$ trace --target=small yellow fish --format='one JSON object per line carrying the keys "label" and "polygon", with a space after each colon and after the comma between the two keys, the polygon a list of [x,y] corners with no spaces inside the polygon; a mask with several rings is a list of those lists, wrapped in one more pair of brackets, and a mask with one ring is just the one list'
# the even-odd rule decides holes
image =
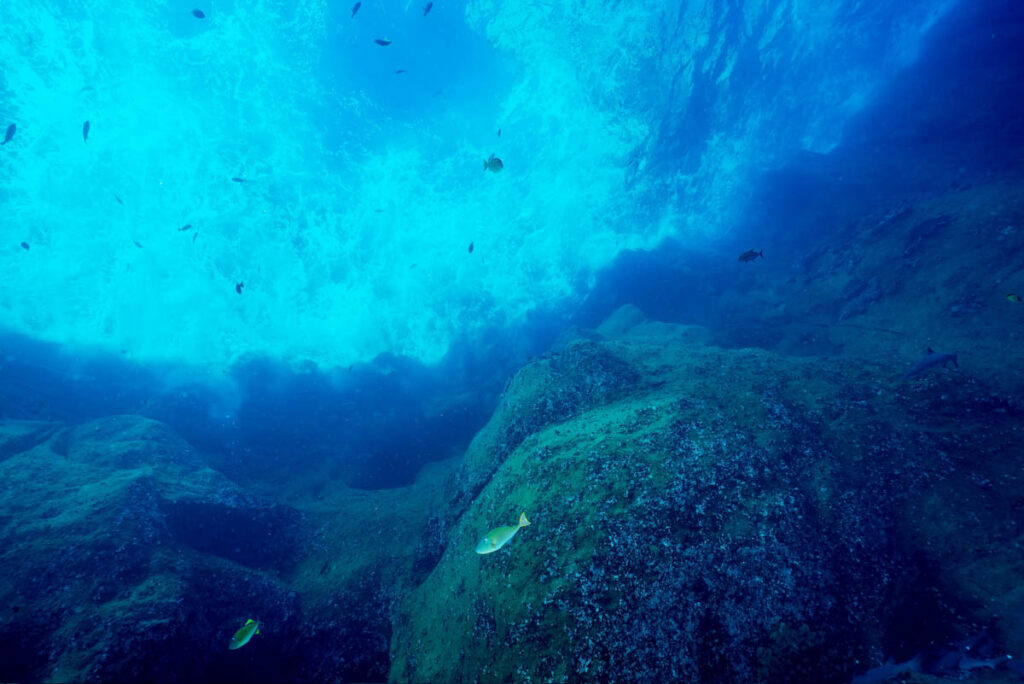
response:
{"label": "small yellow fish", "polygon": [[1018,303],[1022,301],[1021,296],[1015,293],[1010,293],[1005,297],[1011,302],[1016,302]]}
{"label": "small yellow fish", "polygon": [[531,524],[527,518],[524,511],[520,516],[517,526],[504,526],[493,529],[482,538],[476,547],[475,551],[479,554],[486,554],[494,552],[501,548],[512,539],[520,528],[527,526]]}
{"label": "small yellow fish", "polygon": [[259,622],[252,619],[248,619],[243,627],[236,632],[231,639],[229,646],[229,650],[235,650],[240,648],[248,643],[254,634],[259,634]]}

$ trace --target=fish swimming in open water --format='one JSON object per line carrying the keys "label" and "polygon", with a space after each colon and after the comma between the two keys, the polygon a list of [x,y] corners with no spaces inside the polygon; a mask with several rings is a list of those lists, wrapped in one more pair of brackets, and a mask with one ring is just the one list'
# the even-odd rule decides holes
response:
{"label": "fish swimming in open water", "polygon": [[238,294],[242,294],[242,291],[244,286],[244,282],[239,281],[241,282],[236,283],[235,287],[236,291]]}
{"label": "fish swimming in open water", "polygon": [[485,171],[489,170],[495,173],[502,171],[503,167],[503,162],[493,154],[483,162],[483,170]]}
{"label": "fish swimming in open water", "polygon": [[4,138],[0,146],[5,145],[12,140],[15,134],[17,129],[16,124],[11,124],[7,127]]}
{"label": "fish swimming in open water", "polygon": [[958,367],[957,353],[936,353],[929,347],[925,356],[916,363],[902,375],[903,379],[910,379],[921,375],[936,367],[949,363],[953,363],[953,366]]}
{"label": "fish swimming in open water", "polygon": [[239,183],[244,183],[246,182],[246,178],[240,177],[233,177],[230,179],[234,182]]}
{"label": "fish swimming in open water", "polygon": [[433,6],[433,2],[429,2],[424,6],[423,11],[423,16],[426,17],[430,12]]}
{"label": "fish swimming in open water", "polygon": [[198,9],[193,9],[192,14],[195,18],[200,19],[206,18],[205,17],[205,13],[202,11]]}
{"label": "fish swimming in open water", "polygon": [[356,2],[352,8],[351,13],[351,17],[349,18],[354,18],[359,10],[361,6],[361,2]]}
{"label": "fish swimming in open water", "polygon": [[192,226],[191,224],[187,224],[181,228],[178,229],[178,232],[184,232],[189,230],[193,227]]}
{"label": "fish swimming in open water", "polygon": [[496,528],[487,533],[478,543],[475,550],[479,554],[488,554],[498,550],[508,543],[513,538],[520,528],[531,525],[524,511],[520,516],[517,524],[512,526],[504,526]]}
{"label": "fish swimming in open water", "polygon": [[852,684],[879,684],[894,678],[904,673],[911,672],[920,672],[921,666],[921,657],[919,655],[907,661],[900,663],[895,663],[891,661],[870,670],[860,675],[853,677]]}
{"label": "fish swimming in open water", "polygon": [[740,255],[738,261],[745,263],[751,262],[759,258],[764,258],[763,250],[757,251],[752,250],[748,250]]}
{"label": "fish swimming in open water", "polygon": [[83,124],[82,130],[83,140],[87,144],[90,128],[91,126],[90,121],[86,120]]}
{"label": "fish swimming in open water", "polygon": [[468,253],[473,253],[474,249],[474,242],[471,242],[468,247]]}
{"label": "fish swimming in open water", "polygon": [[233,635],[229,644],[229,650],[235,650],[247,644],[254,635],[259,634],[259,622],[249,618],[244,625]]}
{"label": "fish swimming in open water", "polygon": [[389,45],[393,42],[389,39],[384,38],[384,39],[379,38],[374,40],[375,43],[380,46],[387,46]]}
{"label": "fish swimming in open water", "polygon": [[29,243],[23,241],[23,242],[20,243],[20,245],[24,250],[29,251],[30,247]]}

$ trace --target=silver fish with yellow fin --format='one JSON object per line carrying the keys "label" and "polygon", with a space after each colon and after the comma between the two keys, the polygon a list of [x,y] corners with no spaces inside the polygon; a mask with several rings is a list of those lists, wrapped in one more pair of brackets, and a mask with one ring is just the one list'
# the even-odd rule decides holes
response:
{"label": "silver fish with yellow fin", "polygon": [[525,512],[520,514],[518,524],[511,526],[504,526],[493,529],[484,536],[476,546],[476,553],[481,554],[488,554],[498,550],[508,543],[513,538],[520,528],[527,526],[531,524],[527,518]]}
{"label": "silver fish with yellow fin", "polygon": [[229,646],[229,650],[235,650],[240,648],[249,642],[253,635],[259,634],[259,622],[252,619],[248,619],[243,627],[238,630],[232,637]]}

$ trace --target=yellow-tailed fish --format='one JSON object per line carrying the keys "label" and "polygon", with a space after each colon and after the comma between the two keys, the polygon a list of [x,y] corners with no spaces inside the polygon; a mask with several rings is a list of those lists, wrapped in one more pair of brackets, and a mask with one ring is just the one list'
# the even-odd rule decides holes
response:
{"label": "yellow-tailed fish", "polygon": [[527,526],[531,524],[524,511],[519,518],[518,524],[511,526],[504,526],[496,528],[487,533],[480,541],[476,547],[476,553],[481,554],[486,554],[494,552],[501,548],[511,540],[520,528]]}
{"label": "yellow-tailed fish", "polygon": [[238,630],[232,637],[229,646],[230,650],[238,649],[247,644],[254,634],[259,634],[259,622],[252,619],[248,619],[243,627]]}

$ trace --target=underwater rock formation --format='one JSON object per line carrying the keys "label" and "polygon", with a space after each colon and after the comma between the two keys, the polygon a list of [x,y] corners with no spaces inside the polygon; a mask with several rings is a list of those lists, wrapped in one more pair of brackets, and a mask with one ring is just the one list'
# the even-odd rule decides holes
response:
{"label": "underwater rock formation", "polygon": [[[908,657],[933,642],[993,622],[1004,647],[1024,649],[1024,594],[1009,584],[1024,511],[1009,492],[1019,492],[1019,407],[960,374],[938,373],[917,384],[899,383],[891,368],[847,359],[793,359],[753,350],[728,350],[638,338],[608,342],[580,341],[519,371],[490,424],[478,436],[450,487],[471,495],[452,525],[438,566],[397,608],[391,650],[391,681],[560,681],[845,682],[889,656]],[[486,530],[514,521],[525,510],[533,523],[503,549],[484,557],[472,552]]]}
{"label": "underwater rock formation", "polygon": [[0,522],[0,596],[4,612],[0,625],[0,679],[7,681],[194,681],[262,671],[257,680],[286,675],[277,645],[249,651],[245,661],[230,660],[226,647],[231,634],[249,617],[260,617],[280,636],[292,629],[297,606],[296,594],[276,576],[291,565],[301,542],[300,516],[294,509],[242,492],[228,480],[203,465],[192,448],[162,424],[135,416],[117,416],[71,427],[53,423],[25,422],[5,423],[0,430],[0,495],[6,504]]}

